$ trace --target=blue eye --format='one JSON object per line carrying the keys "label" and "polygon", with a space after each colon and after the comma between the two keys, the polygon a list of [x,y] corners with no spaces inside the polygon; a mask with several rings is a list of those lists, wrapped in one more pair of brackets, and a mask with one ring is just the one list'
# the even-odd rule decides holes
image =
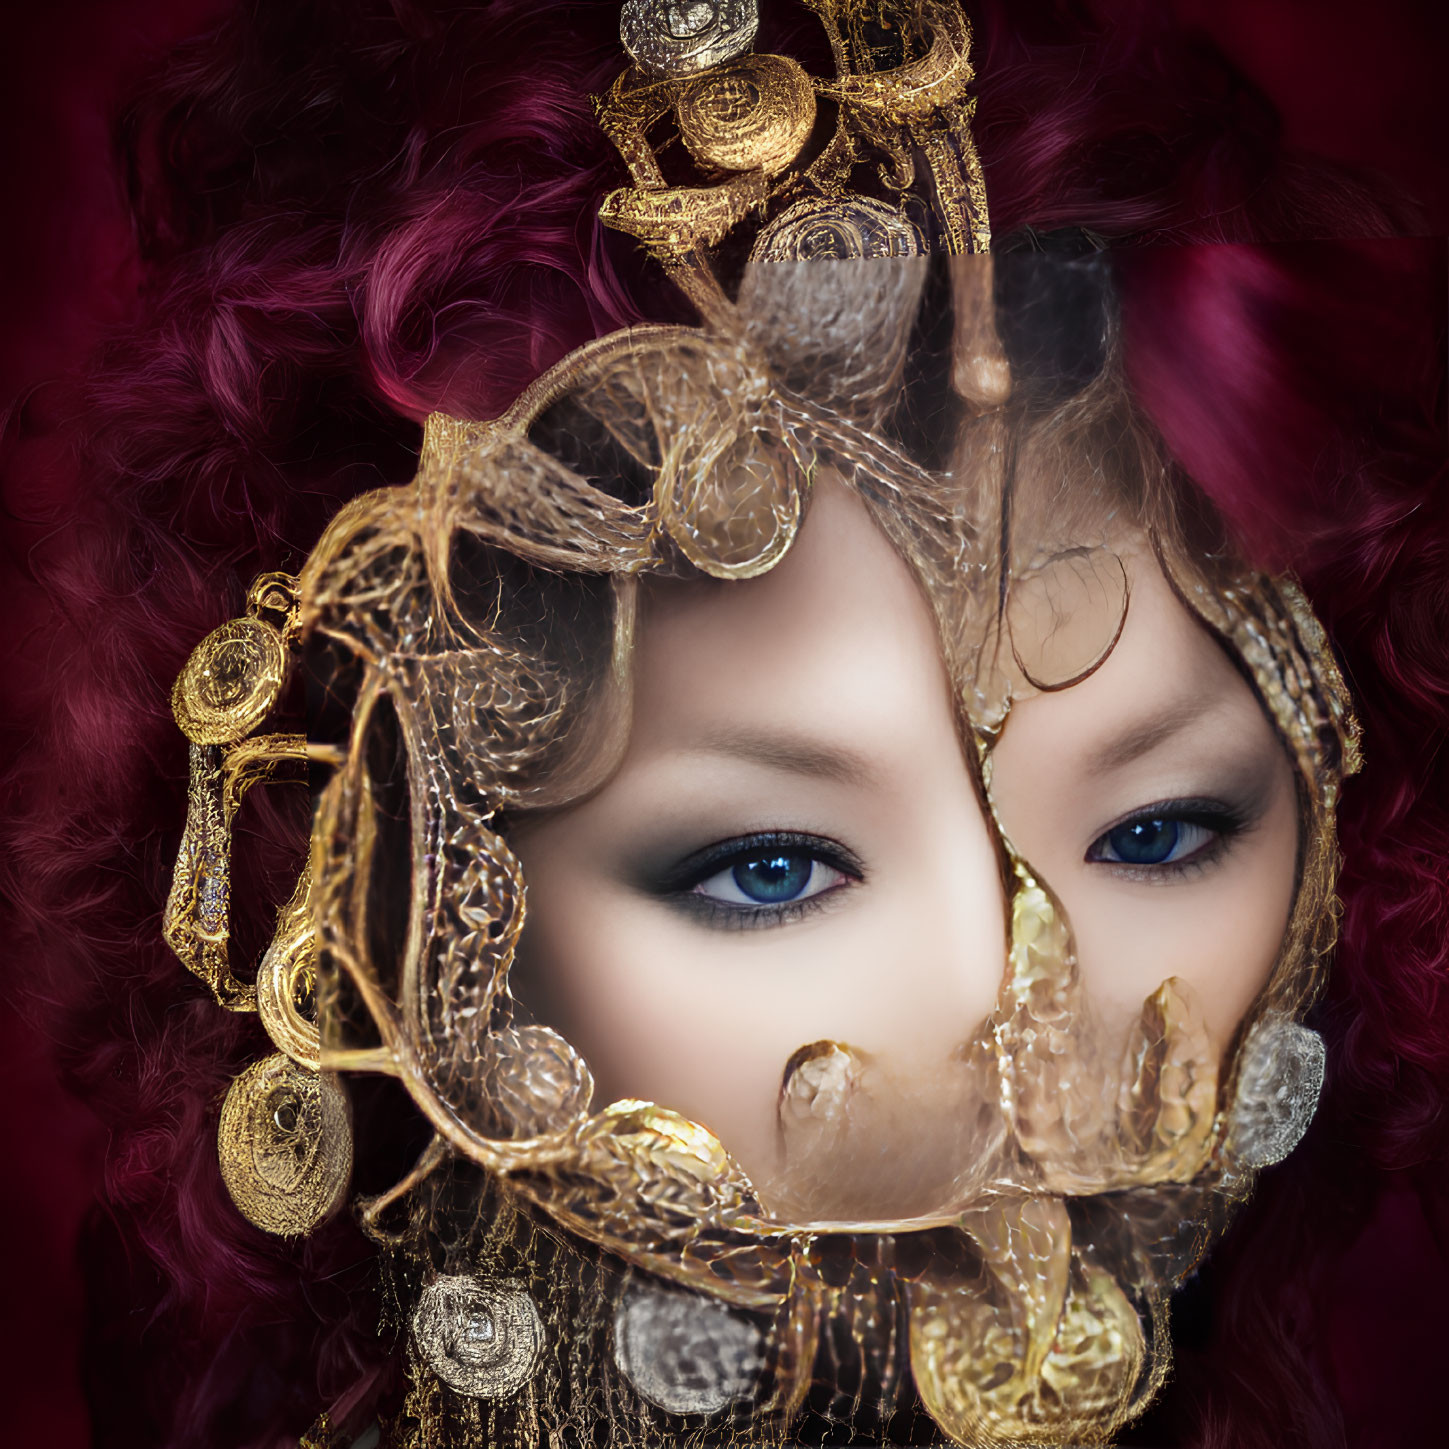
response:
{"label": "blue eye", "polygon": [[659,877],[651,889],[694,912],[705,924],[732,927],[774,925],[797,919],[843,887],[862,880],[863,870],[850,849],[829,838],[789,831],[772,831],[720,841],[699,851]]}
{"label": "blue eye", "polygon": [[1174,867],[1206,858],[1215,847],[1243,828],[1242,821],[1221,806],[1207,807],[1202,804],[1182,802],[1172,814],[1164,807],[1158,807],[1115,826],[1093,842],[1087,853],[1087,861],[1111,863],[1139,868]]}
{"label": "blue eye", "polygon": [[773,851],[756,853],[739,858],[728,868],[711,875],[694,886],[694,893],[716,901],[743,906],[771,906],[806,899],[820,894],[843,879],[843,873],[806,851]]}
{"label": "blue eye", "polygon": [[1178,846],[1182,832],[1180,822],[1172,819],[1155,819],[1130,822],[1109,832],[1106,837],[1108,845],[1115,858],[1125,863],[1138,864],[1160,864],[1170,860]]}
{"label": "blue eye", "polygon": [[763,904],[772,904],[797,898],[804,890],[813,874],[815,863],[811,858],[802,854],[780,854],[755,858],[735,864],[731,872],[732,881],[745,897]]}

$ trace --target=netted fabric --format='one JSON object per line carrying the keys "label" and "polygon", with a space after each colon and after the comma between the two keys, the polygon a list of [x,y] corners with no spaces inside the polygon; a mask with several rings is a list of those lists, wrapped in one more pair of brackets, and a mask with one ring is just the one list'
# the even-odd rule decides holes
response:
{"label": "netted fabric", "polygon": [[[571,1236],[488,1175],[456,1162],[412,1196],[404,1219],[377,1230],[384,1243],[390,1331],[406,1344],[412,1387],[398,1415],[383,1424],[383,1442],[415,1449],[461,1449],[465,1446],[834,1443],[943,1444],[961,1409],[941,1387],[963,1380],[950,1366],[958,1358],[1018,1384],[1037,1367],[1020,1358],[1022,1335],[1007,1331],[1001,1303],[1013,1290],[1040,1315],[1060,1314],[1048,1276],[1032,1270],[1030,1250],[1013,1260],[1007,1245],[1032,1239],[1064,1268],[1071,1311],[1048,1370],[1058,1377],[1102,1356],[1094,1289],[1113,1301],[1118,1351],[1133,1350],[1093,1393],[1075,1390],[1076,1424],[1063,1425],[1049,1404],[1052,1432],[1097,1438],[1100,1414],[1116,1412],[1117,1380],[1133,1373],[1144,1350],[1133,1309],[1089,1260],[1074,1254],[1062,1206],[1040,1199],[1009,1220],[996,1219],[994,1243],[946,1228],[901,1235],[824,1234],[797,1252],[813,1304],[813,1317],[725,1308],[706,1296],[683,1293]],[[510,1299],[521,1295],[537,1308],[538,1336],[510,1346],[497,1326]],[[478,1391],[484,1373],[505,1381],[521,1359],[528,1377],[505,1392]],[[1152,1205],[1164,1219],[1197,1206],[1159,1197]],[[918,1364],[945,1360],[926,1381],[935,1398],[922,1398]],[[1010,1290],[988,1264],[1014,1262]],[[1029,1418],[1016,1432],[1031,1438]]]}
{"label": "netted fabric", "polygon": [[[568,359],[494,424],[433,418],[415,484],[360,499],[329,531],[301,578],[304,631],[347,707],[347,735],[312,748],[335,768],[317,807],[312,866],[324,1068],[382,1070],[400,1077],[438,1135],[415,1176],[363,1213],[375,1232],[405,1214],[392,1252],[415,1372],[408,1412],[390,1430],[404,1444],[751,1442],[774,1438],[982,1443],[1103,1441],[1149,1397],[1167,1369],[1166,1300],[1264,1161],[1261,1143],[1303,1127],[1302,1105],[1237,1104],[1237,1055],[1220,1081],[1220,1054],[1185,983],[1169,978],[1146,1002],[1124,1053],[1112,1054],[1094,1029],[1068,923],[1053,894],[992,820],[1010,880],[1011,944],[996,1008],[965,1052],[959,1107],[971,1148],[936,1213],[893,1224],[792,1220],[767,1211],[718,1138],[662,1105],[625,1101],[592,1111],[589,1069],[564,1039],[517,1009],[507,978],[523,920],[523,876],[505,838],[510,817],[579,796],[609,773],[627,737],[638,577],[750,578],[788,550],[824,471],[854,489],[910,566],[932,605],[970,759],[990,804],[991,752],[1015,697],[1088,675],[1111,649],[1131,602],[1089,487],[1063,512],[1008,469],[1076,406],[1035,417],[961,398],[955,468],[924,467],[883,400],[850,417],[783,382],[796,357],[834,358],[848,376],[863,367],[827,326],[812,334],[798,278],[749,287],[735,326],[620,333]],[[1245,1031],[1278,1030],[1310,1001],[1333,930],[1333,809],[1339,776],[1355,762],[1351,718],[1322,636],[1291,581],[1263,579],[1197,554],[1146,470],[1125,492],[1178,594],[1244,663],[1301,774],[1303,865],[1293,916],[1276,969]],[[498,1315],[523,1292],[539,1317],[527,1387],[463,1394],[438,1375],[457,1351],[421,1343],[417,1305],[474,1302],[452,1279],[478,1284]],[[827,320],[861,296],[905,334],[915,325],[920,273],[876,281],[827,268],[814,286]],[[1013,609],[1092,598],[1096,623],[1083,636],[1036,654]],[[957,299],[990,296],[988,262],[964,259],[952,283]],[[982,311],[958,303],[957,348],[983,349]],[[1278,1055],[1259,1048],[1247,1076],[1272,1098]],[[819,394],[839,396],[822,366]]]}

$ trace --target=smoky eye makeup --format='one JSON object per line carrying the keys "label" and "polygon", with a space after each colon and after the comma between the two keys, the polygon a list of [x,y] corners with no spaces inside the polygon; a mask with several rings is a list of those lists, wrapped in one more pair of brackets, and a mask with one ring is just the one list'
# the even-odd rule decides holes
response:
{"label": "smoky eye makeup", "polygon": [[1266,802],[1254,802],[1253,806],[1207,797],[1185,797],[1158,801],[1137,808],[1099,833],[1089,846],[1084,857],[1087,863],[1104,866],[1121,879],[1157,882],[1179,880],[1201,872],[1223,860],[1235,842],[1252,829],[1262,815]]}
{"label": "smoky eye makeup", "polygon": [[702,925],[723,929],[754,929],[787,924],[836,904],[845,892],[864,881],[864,867],[854,852],[836,840],[811,833],[781,830],[750,833],[716,841],[646,876],[639,883],[647,893]]}

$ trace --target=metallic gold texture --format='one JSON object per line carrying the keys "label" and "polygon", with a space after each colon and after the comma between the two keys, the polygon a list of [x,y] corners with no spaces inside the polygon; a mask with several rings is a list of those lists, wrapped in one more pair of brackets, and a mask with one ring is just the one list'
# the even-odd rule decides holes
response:
{"label": "metallic gold texture", "polygon": [[727,171],[760,171],[774,177],[794,160],[809,135],[815,120],[815,95],[805,71],[794,61],[784,56],[762,55],[729,62],[681,88],[676,106],[681,138],[699,164]]}
{"label": "metallic gold texture", "polygon": [[[709,316],[723,295],[712,272],[714,248],[746,238],[757,261],[987,252],[991,238],[983,177],[971,130],[970,26],[956,0],[810,0],[835,59],[835,75],[813,78],[789,57],[748,54],[756,25],[753,5],[651,1],[626,5],[622,33],[634,63],[597,102],[600,121],[630,172],[631,184],[608,196],[599,212],[605,223],[638,237]],[[676,130],[698,170],[695,179],[666,182],[662,157]]]}
{"label": "metallic gold texture", "polygon": [[[996,612],[998,566],[989,495],[963,501],[960,481],[925,471],[881,435],[771,381],[793,344],[786,327],[762,351],[748,326],[640,330],[600,341],[543,377],[506,416],[490,424],[433,419],[414,486],[361,499],[324,539],[303,574],[306,626],[313,638],[348,644],[366,663],[353,738],[319,803],[314,835],[320,974],[335,1001],[362,1004],[324,1020],[323,1062],[388,1070],[402,1080],[438,1134],[439,1150],[391,1202],[417,1205],[450,1156],[505,1184],[517,1210],[553,1225],[574,1253],[603,1253],[649,1283],[770,1322],[754,1399],[649,1384],[619,1387],[660,1413],[692,1402],[758,1425],[799,1410],[823,1372],[869,1373],[878,1410],[908,1392],[888,1345],[908,1342],[913,1388],[947,1435],[978,1444],[1100,1442],[1144,1402],[1165,1371],[1165,1297],[1201,1249],[1207,1229],[1183,1249],[1170,1223],[1215,1221],[1244,1188],[1248,1158],[1225,1143],[1233,1094],[1278,1091],[1231,1058],[1227,1084],[1189,992],[1170,978],[1148,999],[1121,1055],[1107,1058],[1093,1031],[1068,924],[1046,884],[1013,858],[1010,965],[982,1038],[962,1047],[995,1085],[982,1155],[939,1214],[907,1222],[783,1221],[770,1217],[726,1149],[705,1127],[649,1102],[590,1106],[587,1069],[561,1037],[516,1025],[508,977],[522,924],[522,877],[506,842],[506,818],[569,775],[556,748],[603,699],[626,700],[630,581],[640,573],[751,577],[790,547],[820,468],[856,488],[924,584],[989,789],[990,748],[1010,696],[982,685],[1008,622]],[[1164,567],[1185,601],[1242,653],[1305,779],[1304,887],[1267,999],[1307,1000],[1331,927],[1332,803],[1353,739],[1340,681],[1289,584],[1237,572],[1228,583],[1159,529]],[[544,566],[614,581],[600,597],[614,665],[588,685],[509,632],[492,592],[487,610],[470,608],[453,563],[470,540]],[[423,811],[411,868],[422,934],[397,960],[377,956],[368,887],[389,784],[369,751],[384,704],[405,742],[407,790]],[[828,1101],[849,1112],[850,1052],[821,1042],[790,1072],[781,1109],[794,1132]],[[607,472],[576,473],[545,445],[556,418],[618,450]],[[1130,1192],[1138,1206],[1095,1237],[1074,1230],[1066,1205]],[[480,1228],[483,1274],[512,1272],[511,1258]],[[979,308],[962,325],[975,357],[992,356]],[[910,1239],[933,1244],[926,1268],[902,1266]],[[1104,551],[1091,579],[1121,579],[1121,563]],[[1099,642],[1061,667],[1089,668],[1114,635]],[[528,1390],[509,1425],[544,1409]],[[614,1323],[623,1289],[605,1288],[604,1311]],[[445,1226],[422,1208],[418,1242]],[[447,1394],[428,1411],[450,1423]],[[957,291],[990,296],[982,278]]]}
{"label": "metallic gold texture", "polygon": [[352,1170],[352,1137],[347,1097],[334,1079],[301,1067],[280,1052],[251,1066],[233,1082],[222,1109],[217,1137],[223,1178],[240,1212],[254,1225],[276,1235],[296,1236],[308,1234],[340,1207],[345,1197]]}
{"label": "metallic gold texture", "polygon": [[[239,618],[203,640],[176,684],[172,705],[192,748],[189,813],[165,921],[167,941],[226,1007],[258,1010],[278,1053],[243,1073],[227,1098],[218,1140],[223,1174],[241,1211],[268,1232],[305,1233],[341,1202],[352,1162],[346,1103],[330,1071],[371,1070],[398,1078],[436,1135],[396,1187],[357,1205],[388,1266],[397,1327],[410,1329],[409,1397],[382,1442],[400,1449],[522,1449],[548,1440],[634,1446],[709,1433],[717,1443],[781,1442],[802,1411],[879,1442],[897,1414],[918,1414],[963,1446],[1108,1443],[1167,1374],[1166,1301],[1262,1167],[1289,1151],[1310,1118],[1322,1074],[1322,1044],[1296,1020],[1315,995],[1336,932],[1334,811],[1340,780],[1358,766],[1358,731],[1327,641],[1297,587],[1188,548],[1144,473],[1142,524],[1177,595],[1246,667],[1299,772],[1301,881],[1277,967],[1225,1061],[1184,984],[1169,976],[1144,1004],[1124,1048],[1102,1045],[1061,906],[991,817],[1009,887],[1010,937],[996,1009],[960,1051],[967,1154],[935,1213],[902,1222],[776,1218],[713,1133],[654,1102],[595,1104],[589,1067],[563,1037],[520,1016],[509,981],[524,919],[524,879],[506,838],[513,814],[567,802],[606,777],[627,738],[639,577],[754,578],[789,551],[822,471],[854,489],[916,576],[934,615],[970,761],[990,807],[991,751],[1021,688],[1064,688],[1110,653],[1130,604],[1122,561],[1025,498],[1002,461],[1029,439],[1008,411],[1014,384],[996,331],[990,257],[987,200],[972,131],[970,28],[957,0],[812,0],[835,71],[816,77],[790,57],[754,54],[755,0],[627,0],[620,35],[632,63],[595,105],[629,175],[599,215],[641,241],[701,310],[701,328],[642,328],[592,342],[538,380],[501,419],[430,418],[414,484],[358,498],[331,526],[298,579],[264,575]],[[316,808],[310,861],[251,986],[233,972],[227,949],[232,820],[252,782],[297,774],[309,758],[332,767]],[[889,430],[930,251],[953,254],[950,383],[963,411],[954,466],[923,467]],[[778,1103],[782,1145],[824,1162],[869,1095],[866,1055],[819,1041],[790,1059]],[[263,734],[303,636],[356,670],[351,732],[340,744]],[[486,560],[503,556],[587,592],[594,635],[567,646],[521,623],[541,600],[515,599]],[[1101,629],[1037,628],[1042,611],[1103,616]],[[738,290],[721,278],[725,256],[751,257]]]}

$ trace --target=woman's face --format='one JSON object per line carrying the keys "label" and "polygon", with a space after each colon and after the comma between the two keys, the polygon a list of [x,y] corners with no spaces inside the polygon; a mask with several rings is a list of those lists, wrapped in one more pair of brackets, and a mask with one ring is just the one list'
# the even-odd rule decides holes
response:
{"label": "woman's face", "polygon": [[[636,716],[625,760],[606,785],[582,803],[522,825],[512,837],[528,882],[528,922],[513,983],[522,1002],[581,1050],[597,1078],[596,1104],[628,1096],[656,1101],[710,1127],[751,1177],[765,1205],[791,1217],[882,1218],[932,1211],[967,1151],[964,1046],[978,1035],[1002,982],[1008,941],[1002,859],[962,748],[931,617],[906,567],[847,488],[824,481],[793,549],[773,571],[750,582],[663,584],[648,593],[636,655]],[[1292,767],[1247,682],[1170,590],[1149,552],[1124,549],[1132,602],[1118,646],[1081,685],[1017,700],[993,754],[991,793],[1002,831],[1065,908],[1097,1024],[1115,1050],[1150,994],[1171,975],[1190,983],[1221,1050],[1272,970],[1295,890],[1297,826]],[[801,1135],[799,1109],[819,1089],[849,1103],[825,1139]],[[803,1058],[812,1058],[788,1092],[781,1087]]]}

